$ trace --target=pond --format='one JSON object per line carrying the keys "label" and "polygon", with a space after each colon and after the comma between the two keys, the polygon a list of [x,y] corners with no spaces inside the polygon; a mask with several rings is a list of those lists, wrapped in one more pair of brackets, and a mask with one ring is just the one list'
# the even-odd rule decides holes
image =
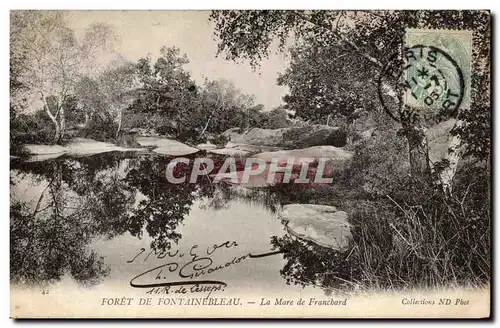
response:
{"label": "pond", "polygon": [[[104,154],[76,158],[66,157],[40,162],[11,161],[11,216],[10,220],[11,246],[11,284],[16,287],[51,286],[66,290],[89,290],[113,286],[135,289],[160,294],[170,287],[184,285],[188,288],[213,288],[205,291],[205,295],[219,292],[221,288],[235,293],[239,291],[293,293],[314,289],[315,293],[328,294],[343,284],[335,280],[339,268],[336,252],[292,237],[276,213],[284,201],[279,194],[269,189],[236,187],[224,184],[213,184],[208,177],[195,183],[172,184],[167,181],[165,171],[172,158],[158,155],[112,152]],[[225,160],[222,156],[214,155],[215,160]]]}

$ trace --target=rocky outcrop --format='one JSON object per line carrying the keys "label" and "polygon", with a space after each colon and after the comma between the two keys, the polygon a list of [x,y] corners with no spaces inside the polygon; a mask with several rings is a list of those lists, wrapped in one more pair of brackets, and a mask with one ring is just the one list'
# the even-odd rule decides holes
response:
{"label": "rocky outcrop", "polygon": [[245,133],[241,133],[239,128],[229,129],[222,134],[231,140],[232,143],[244,145],[263,146],[283,148],[293,149],[302,148],[320,145],[330,145],[338,147],[343,147],[346,143],[346,134],[340,128],[323,125],[310,125],[310,126],[275,129],[267,129],[253,128]]}
{"label": "rocky outcrop", "polygon": [[285,206],[278,212],[278,216],[285,222],[288,232],[297,238],[309,241],[318,245],[340,251],[344,251],[349,248],[349,243],[352,237],[351,232],[351,226],[348,221],[346,212],[338,210],[332,206],[309,204],[290,204]]}

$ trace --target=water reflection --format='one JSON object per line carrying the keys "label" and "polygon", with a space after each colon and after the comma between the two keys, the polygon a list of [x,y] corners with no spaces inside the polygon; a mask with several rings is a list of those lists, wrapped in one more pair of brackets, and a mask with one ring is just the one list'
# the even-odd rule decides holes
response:
{"label": "water reflection", "polygon": [[[110,153],[79,158],[60,158],[48,161],[31,163],[21,162],[11,164],[11,206],[10,210],[11,252],[11,282],[18,284],[46,284],[59,281],[65,274],[69,274],[75,281],[84,286],[91,286],[101,283],[111,270],[101,255],[89,246],[96,238],[108,240],[127,234],[141,239],[147,234],[151,249],[157,254],[167,252],[183,238],[180,227],[192,210],[195,201],[201,209],[224,210],[237,197],[239,201],[262,204],[272,213],[285,201],[282,193],[271,191],[262,191],[212,184],[208,177],[201,177],[197,183],[170,184],[165,174],[169,158],[160,156]],[[340,279],[348,281],[352,265],[345,256],[309,243],[301,242],[286,235],[272,237],[269,246],[275,250],[282,250],[285,263],[280,273],[288,283],[311,284],[330,290],[333,285],[345,284]],[[185,172],[190,172],[190,167],[184,166]],[[225,158],[214,158],[221,161]]]}

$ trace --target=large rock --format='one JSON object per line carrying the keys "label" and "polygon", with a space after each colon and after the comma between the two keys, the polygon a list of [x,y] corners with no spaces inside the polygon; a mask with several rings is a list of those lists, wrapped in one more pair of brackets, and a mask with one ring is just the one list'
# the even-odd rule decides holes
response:
{"label": "large rock", "polygon": [[350,229],[352,228],[347,219],[347,213],[339,210],[332,206],[308,204],[290,204],[284,206],[278,213],[279,218],[286,222],[286,227],[289,232],[296,237],[301,239],[310,241],[318,245],[340,251],[345,251],[349,246],[349,242],[352,237]]}
{"label": "large rock", "polygon": [[97,154],[102,153],[113,151],[121,151],[138,150],[142,150],[135,148],[126,148],[117,146],[111,143],[103,142],[96,141],[92,139],[82,138],[74,138],[64,147],[66,150],[65,154],[70,155],[80,156]]}
{"label": "large rock", "polygon": [[301,149],[285,150],[270,152],[265,152],[253,155],[252,157],[259,158],[269,163],[273,158],[285,159],[290,157],[297,158],[308,158],[313,159],[326,158],[330,160],[336,160],[345,161],[351,159],[353,155],[352,151],[343,150],[345,149],[332,146],[315,146]]}
{"label": "large rock", "polygon": [[342,170],[353,156],[353,152],[332,146],[316,146],[300,149],[286,150],[260,153],[252,155],[251,157],[258,158],[268,163],[270,163],[273,159],[277,160],[280,166],[286,165],[288,160],[293,160],[293,165],[303,165],[306,163],[318,163],[320,159],[324,159],[326,164],[325,169],[332,171]]}
{"label": "large rock", "polygon": [[291,149],[308,147],[320,145],[332,145],[338,147],[343,147],[346,143],[346,134],[340,128],[323,125],[310,125],[310,126],[275,129],[267,129],[253,128],[245,133],[240,133],[240,128],[233,128],[228,130],[223,133],[232,143],[259,146],[267,146],[272,147],[287,148]]}

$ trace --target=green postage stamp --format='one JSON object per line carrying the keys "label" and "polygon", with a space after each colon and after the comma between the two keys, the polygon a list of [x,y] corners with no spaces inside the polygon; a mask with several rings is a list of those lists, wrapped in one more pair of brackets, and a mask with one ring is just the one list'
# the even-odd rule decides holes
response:
{"label": "green postage stamp", "polygon": [[405,47],[404,88],[405,88],[404,99],[405,104],[413,107],[435,111],[454,111],[460,108],[470,108],[470,92],[472,48],[472,31],[462,30],[420,29],[406,29]]}

